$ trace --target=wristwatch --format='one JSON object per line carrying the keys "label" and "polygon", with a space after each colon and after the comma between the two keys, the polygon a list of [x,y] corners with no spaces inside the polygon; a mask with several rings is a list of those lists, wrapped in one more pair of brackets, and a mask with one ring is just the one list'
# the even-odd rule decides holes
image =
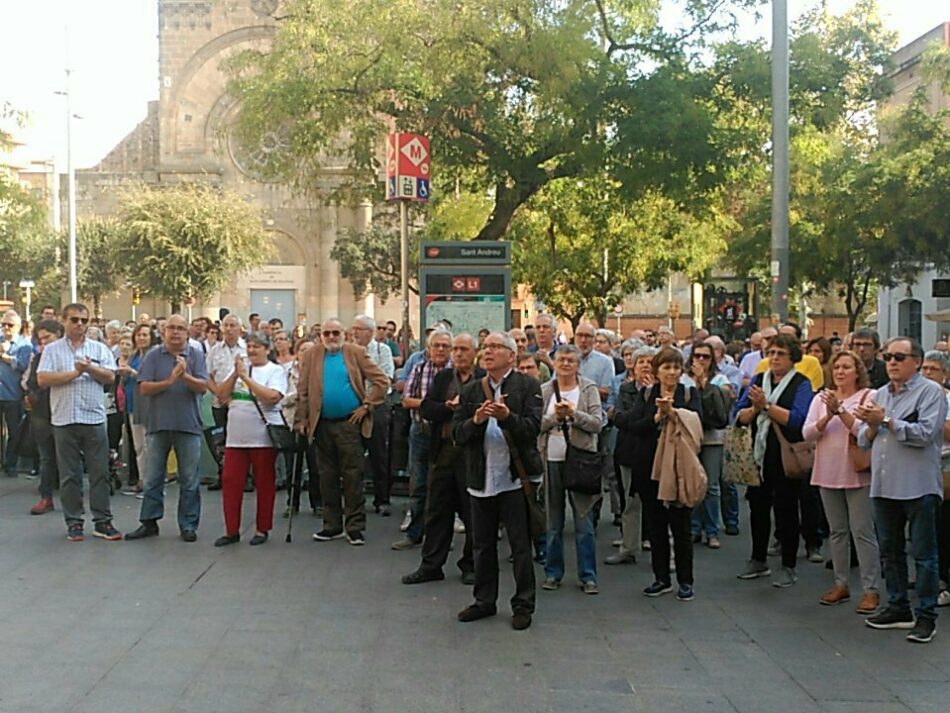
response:
{"label": "wristwatch", "polygon": [[881,422],[881,426],[886,430],[890,430],[891,419],[889,416],[885,416]]}
{"label": "wristwatch", "polygon": [[845,409],[843,405],[839,405],[838,409],[835,412],[835,414],[840,416],[841,415],[845,412]]}

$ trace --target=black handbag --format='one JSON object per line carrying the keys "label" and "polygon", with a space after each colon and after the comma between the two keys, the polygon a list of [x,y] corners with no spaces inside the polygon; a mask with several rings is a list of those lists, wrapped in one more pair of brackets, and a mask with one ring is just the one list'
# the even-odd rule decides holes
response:
{"label": "black handbag", "polygon": [[[562,482],[564,489],[581,494],[596,495],[601,492],[605,455],[600,447],[594,452],[584,450],[571,445],[569,436],[570,432],[567,423],[562,423],[560,427],[563,432],[566,444],[566,456],[562,472]],[[552,382],[556,399],[561,402],[560,391],[556,377]]]}
{"label": "black handbag", "polygon": [[[250,396],[261,417],[273,447],[278,453],[299,453],[305,449],[304,438],[299,434],[294,432],[288,425],[279,409],[277,410],[281,417],[282,424],[273,424],[268,422],[254,394],[251,391]],[[248,373],[250,378],[253,370]]]}

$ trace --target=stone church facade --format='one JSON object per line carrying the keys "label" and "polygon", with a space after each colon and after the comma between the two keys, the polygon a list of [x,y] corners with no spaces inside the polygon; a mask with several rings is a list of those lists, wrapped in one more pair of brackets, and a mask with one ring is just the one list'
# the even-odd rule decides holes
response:
{"label": "stone church facade", "polygon": [[[206,181],[237,192],[262,211],[264,226],[273,239],[275,249],[267,265],[236,277],[229,288],[205,302],[191,306],[192,314],[216,318],[222,306],[242,316],[258,311],[265,319],[278,315],[288,324],[305,319],[310,325],[330,316],[339,316],[345,322],[360,312],[373,312],[373,299],[357,300],[329,254],[339,230],[364,228],[372,217],[372,206],[349,207],[296,196],[285,186],[264,181],[255,172],[255,163],[265,159],[268,151],[280,150],[280,138],[275,132],[256,147],[239,146],[226,129],[240,108],[226,90],[226,76],[221,66],[226,59],[245,49],[266,47],[276,30],[273,16],[278,0],[158,0],[160,99],[149,104],[147,117],[94,168],[77,172],[78,216],[112,213],[122,186],[134,182],[169,184],[181,181]],[[131,295],[122,294],[106,299],[103,310],[105,317],[127,318],[132,314]],[[167,314],[167,306],[144,295],[137,311],[156,315]],[[330,189],[341,167],[328,166],[326,189]],[[381,317],[395,316],[399,308],[392,299]]]}

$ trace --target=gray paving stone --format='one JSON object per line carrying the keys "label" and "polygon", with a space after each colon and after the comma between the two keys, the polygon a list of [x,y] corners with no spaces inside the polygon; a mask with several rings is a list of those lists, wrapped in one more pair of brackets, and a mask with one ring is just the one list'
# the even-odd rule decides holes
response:
{"label": "gray paving stone", "polygon": [[[387,545],[398,537],[398,520],[369,517],[367,546],[355,549],[344,542],[316,544],[308,537],[321,523],[301,516],[294,544],[283,543],[283,520],[266,546],[216,549],[210,543],[223,529],[218,494],[203,494],[204,515],[197,544],[179,542],[173,522],[165,520],[160,538],[138,543],[66,542],[60,513],[35,519],[25,513],[35,498],[33,482],[0,480],[0,713],[77,713],[109,711],[337,713],[496,713],[707,711],[733,713],[908,713],[945,713],[950,695],[950,636],[939,635],[930,646],[907,645],[900,632],[872,632],[850,609],[818,607],[817,598],[829,583],[822,567],[800,564],[798,585],[786,591],[734,579],[749,551],[748,534],[724,540],[722,551],[696,550],[696,601],[682,604],[669,596],[651,601],[639,592],[652,579],[648,556],[632,567],[600,567],[600,596],[584,596],[567,576],[559,592],[538,592],[538,609],[531,629],[515,633],[510,626],[511,577],[503,542],[498,616],[462,625],[455,614],[471,602],[471,588],[460,585],[451,561],[444,582],[407,587],[398,578],[418,566],[419,551],[391,552]],[[136,525],[139,502],[115,498],[116,524],[125,531]],[[606,524],[599,529],[598,556],[606,554],[616,531]],[[177,491],[170,489],[168,507],[172,512]],[[573,572],[573,551],[568,552],[567,572]]]}

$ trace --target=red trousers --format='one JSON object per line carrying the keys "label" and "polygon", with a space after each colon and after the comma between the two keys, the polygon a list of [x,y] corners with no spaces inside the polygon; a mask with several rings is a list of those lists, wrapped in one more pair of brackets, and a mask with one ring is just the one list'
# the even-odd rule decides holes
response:
{"label": "red trousers", "polygon": [[256,490],[256,530],[262,533],[268,533],[273,527],[273,515],[276,492],[276,475],[275,468],[277,452],[272,448],[240,448],[226,447],[224,455],[222,478],[222,497],[226,535],[239,535],[241,524],[241,513],[245,482],[249,468],[253,466],[253,477]]}

